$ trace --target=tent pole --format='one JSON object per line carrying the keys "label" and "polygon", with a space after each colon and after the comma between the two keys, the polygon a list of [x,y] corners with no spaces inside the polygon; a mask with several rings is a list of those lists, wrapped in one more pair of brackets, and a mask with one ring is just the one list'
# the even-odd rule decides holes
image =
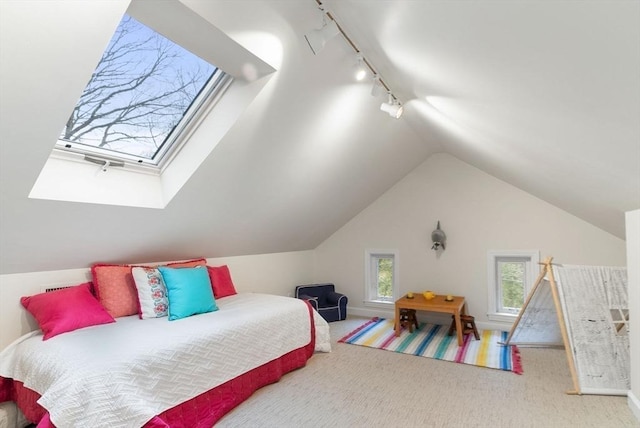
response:
{"label": "tent pole", "polygon": [[552,258],[548,258],[545,262],[545,268],[549,275],[549,279],[553,298],[555,306],[561,333],[572,378],[574,390],[567,391],[567,394],[574,395],[576,394],[581,395],[572,348],[570,343],[564,318],[564,314],[559,297],[556,283],[551,263]]}
{"label": "tent pole", "polygon": [[512,337],[526,309],[536,290],[544,278],[546,271],[546,265],[551,263],[552,257],[547,257],[543,263],[537,263],[542,265],[540,272],[535,282],[533,287],[529,293],[526,300],[521,309],[511,329],[505,342],[499,344],[509,345]]}

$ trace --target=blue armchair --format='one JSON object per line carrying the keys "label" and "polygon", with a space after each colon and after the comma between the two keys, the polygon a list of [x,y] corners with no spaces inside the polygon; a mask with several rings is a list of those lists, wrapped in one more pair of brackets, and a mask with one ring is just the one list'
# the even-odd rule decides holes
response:
{"label": "blue armchair", "polygon": [[295,288],[295,297],[300,299],[307,300],[322,317],[328,322],[343,320],[346,318],[348,298],[345,295],[335,292],[335,284],[326,283],[322,284],[316,284],[300,285]]}

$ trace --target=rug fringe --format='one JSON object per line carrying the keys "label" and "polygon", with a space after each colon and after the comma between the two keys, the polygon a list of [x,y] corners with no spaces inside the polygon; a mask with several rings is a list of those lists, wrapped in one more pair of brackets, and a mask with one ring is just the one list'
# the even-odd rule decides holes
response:
{"label": "rug fringe", "polygon": [[339,338],[338,343],[345,343],[350,337],[364,329],[366,327],[373,323],[377,322],[380,319],[377,317],[373,318],[354,330],[350,332],[346,335],[340,339]]}
{"label": "rug fringe", "polygon": [[513,371],[513,372],[519,375],[523,374],[523,370],[519,348],[515,345],[510,345],[512,348]]}

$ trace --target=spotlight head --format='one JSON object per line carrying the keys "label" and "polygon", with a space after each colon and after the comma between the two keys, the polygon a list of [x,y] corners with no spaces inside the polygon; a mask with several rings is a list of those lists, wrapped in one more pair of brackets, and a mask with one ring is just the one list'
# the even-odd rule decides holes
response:
{"label": "spotlight head", "polygon": [[308,44],[314,55],[317,55],[324,47],[327,41],[334,37],[340,33],[340,31],[337,25],[334,20],[330,20],[324,23],[323,27],[320,29],[313,30],[304,36]]}
{"label": "spotlight head", "polygon": [[380,107],[381,110],[389,114],[392,118],[398,119],[402,116],[403,112],[403,107],[389,91],[388,96],[388,103],[382,103]]}
{"label": "spotlight head", "polygon": [[357,55],[357,60],[355,72],[355,77],[357,81],[363,81],[367,74],[367,71],[362,55],[360,54]]}
{"label": "spotlight head", "polygon": [[398,119],[402,116],[403,112],[403,106],[400,105],[395,103],[382,103],[380,107],[381,110],[387,113],[392,117],[396,119]]}
{"label": "spotlight head", "polygon": [[380,79],[376,74],[373,79],[373,83],[371,92],[371,96],[376,97],[381,96],[384,92],[384,88]]}

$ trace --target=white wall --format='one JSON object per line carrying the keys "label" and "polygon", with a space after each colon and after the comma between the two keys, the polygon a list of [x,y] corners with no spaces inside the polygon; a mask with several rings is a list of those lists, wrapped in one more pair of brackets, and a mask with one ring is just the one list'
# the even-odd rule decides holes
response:
{"label": "white wall", "polygon": [[[316,280],[334,282],[337,288],[349,296],[350,313],[366,315],[379,313],[364,308],[364,249],[399,249],[399,280],[401,293],[430,289],[440,293],[466,296],[470,313],[475,316],[480,325],[496,328],[487,321],[487,250],[538,249],[542,259],[551,255],[557,263],[625,266],[626,262],[624,241],[477,169],[447,154],[437,154],[430,157],[377,200],[316,248]],[[438,257],[431,249],[430,235],[439,219],[447,237],[447,249]]]}
{"label": "white wall", "polygon": [[629,406],[638,420],[640,420],[640,321],[638,318],[640,315],[640,210],[626,212],[626,232],[627,254],[628,284],[628,292],[630,319],[630,340],[631,382],[631,389],[628,395],[628,400]]}
{"label": "white wall", "polygon": [[[308,251],[206,259],[210,266],[219,266],[225,264],[229,266],[232,278],[238,292],[256,292],[283,295],[292,295],[296,285],[312,282],[313,266],[313,251]],[[91,280],[91,273],[89,268],[67,270],[0,275],[0,350],[25,333],[38,327],[35,321],[21,306],[19,301],[20,297],[40,293],[47,287],[73,285]]]}

